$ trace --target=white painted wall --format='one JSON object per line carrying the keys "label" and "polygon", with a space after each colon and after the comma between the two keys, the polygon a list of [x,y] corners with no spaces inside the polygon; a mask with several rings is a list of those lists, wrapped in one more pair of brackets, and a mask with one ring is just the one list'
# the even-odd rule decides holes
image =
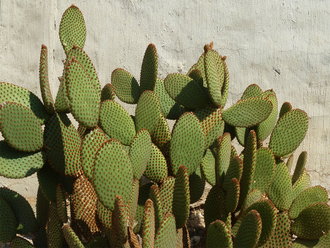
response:
{"label": "white painted wall", "polygon": [[[62,61],[64,54],[58,36],[59,23],[63,12],[73,3],[78,6],[83,13],[87,27],[87,37],[85,50],[92,60],[97,70],[102,86],[110,81],[111,72],[118,67],[126,69],[139,79],[141,63],[145,49],[149,43],[155,43],[159,57],[159,77],[164,78],[168,73],[179,72],[186,73],[190,66],[195,63],[202,52],[204,44],[213,41],[215,49],[222,55],[226,55],[231,78],[228,106],[236,102],[249,84],[256,83],[264,90],[273,88],[276,93],[280,104],[286,101],[292,102],[293,107],[305,110],[310,118],[309,130],[305,140],[298,149],[296,160],[301,150],[306,150],[309,154],[307,167],[312,179],[312,185],[320,184],[330,190],[330,126],[329,110],[330,106],[330,34],[330,2],[319,0],[310,1],[286,0],[278,1],[266,0],[262,1],[170,0],[166,1],[128,0],[102,0],[94,1],[78,0],[70,2],[63,0],[38,1],[22,0],[13,1],[0,0],[0,80],[22,86],[29,89],[40,97],[38,81],[38,67],[41,44],[48,46],[49,54],[50,77],[54,98],[59,84],[57,77],[62,75]],[[6,185],[32,199],[36,194],[36,180],[34,176],[28,179],[8,180],[0,177],[0,185]]]}

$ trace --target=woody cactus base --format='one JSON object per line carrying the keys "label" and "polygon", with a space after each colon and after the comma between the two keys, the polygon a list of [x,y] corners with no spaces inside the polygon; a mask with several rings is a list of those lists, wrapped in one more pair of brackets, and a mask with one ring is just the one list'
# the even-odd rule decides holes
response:
{"label": "woody cactus base", "polygon": [[[248,86],[239,101],[229,108],[225,107],[229,86],[229,74],[225,58],[214,51],[212,43],[204,47],[204,52],[187,74],[171,73],[164,79],[157,78],[158,58],[156,48],[152,43],[147,48],[143,58],[139,83],[129,72],[119,68],[112,72],[111,82],[102,88],[91,60],[83,49],[86,36],[85,23],[81,11],[73,4],[63,14],[60,26],[60,38],[66,57],[63,73],[55,102],[50,91],[47,62],[47,47],[42,44],[40,60],[40,85],[43,103],[32,92],[9,83],[0,82],[0,127],[4,140],[0,142],[0,175],[9,178],[22,178],[37,173],[39,184],[36,213],[22,196],[7,188],[0,188],[0,242],[9,242],[16,247],[190,247],[189,233],[186,226],[190,205],[201,198],[206,182],[213,186],[206,199],[204,213],[206,229],[205,242],[201,246],[216,247],[330,247],[330,210],[327,191],[320,186],[310,187],[310,178],[305,169],[307,158],[306,152],[300,153],[297,164],[293,167],[293,153],[305,137],[308,127],[308,116],[303,110],[293,108],[287,101],[279,109],[275,92],[268,90],[264,91],[256,84]],[[114,100],[116,96],[125,103],[136,104],[135,116],[130,116],[122,106]],[[244,150],[239,155],[231,141],[236,138]],[[77,130],[68,117],[69,112],[80,125]],[[33,244],[21,237],[33,233]],[[168,127],[167,119],[176,120],[173,130]],[[266,137],[270,137],[268,148],[264,145]],[[291,168],[295,172],[290,176]],[[70,219],[67,212],[69,206]]]}

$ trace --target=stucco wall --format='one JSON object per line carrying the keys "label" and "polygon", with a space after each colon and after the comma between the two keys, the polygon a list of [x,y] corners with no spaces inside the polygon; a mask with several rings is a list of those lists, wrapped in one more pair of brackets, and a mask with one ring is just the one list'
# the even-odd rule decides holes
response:
{"label": "stucco wall", "polygon": [[[307,169],[311,176],[313,185],[320,184],[330,190],[330,132],[329,101],[330,91],[329,79],[330,73],[330,13],[330,2],[318,0],[312,1],[251,1],[171,0],[165,1],[129,0],[67,1],[63,0],[37,1],[24,0],[16,1],[0,1],[0,81],[16,84],[29,89],[40,97],[40,91],[38,83],[38,67],[41,43],[49,47],[49,67],[53,94],[55,98],[59,83],[56,77],[61,76],[64,54],[58,36],[59,23],[63,12],[72,3],[78,6],[84,15],[87,27],[87,39],[84,49],[91,58],[97,70],[102,86],[110,81],[111,72],[118,67],[126,69],[139,79],[141,63],[145,49],[149,43],[155,43],[159,58],[159,77],[164,78],[168,73],[179,72],[186,73],[191,65],[195,63],[202,52],[204,44],[213,41],[215,49],[222,55],[226,55],[230,74],[230,86],[227,106],[230,106],[238,100],[247,86],[255,82],[264,90],[272,88],[276,92],[279,104],[288,101],[296,108],[304,109],[309,115],[309,130],[305,140],[298,149],[295,156],[296,160],[300,152],[304,150],[308,151],[308,160]],[[26,179],[10,180],[0,177],[0,185],[6,185],[32,199],[36,196],[36,178],[33,176]]]}

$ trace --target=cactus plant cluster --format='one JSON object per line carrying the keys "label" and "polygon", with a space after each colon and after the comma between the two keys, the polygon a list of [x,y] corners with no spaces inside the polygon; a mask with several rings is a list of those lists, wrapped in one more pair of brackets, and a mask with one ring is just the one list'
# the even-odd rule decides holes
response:
{"label": "cactus plant cluster", "polygon": [[[307,154],[302,152],[290,177],[294,152],[306,135],[308,124],[308,116],[303,110],[293,109],[290,103],[284,103],[278,112],[277,95],[271,90],[264,91],[256,84],[249,85],[239,101],[229,108],[225,108],[229,86],[229,74],[225,58],[214,51],[212,42],[204,47],[204,52],[186,75],[178,73],[169,74],[164,80],[157,77],[158,61],[156,47],[151,43],[147,48],[143,58],[139,83],[129,72],[119,68],[112,72],[111,82],[102,88],[91,60],[83,49],[86,36],[85,21],[79,9],[73,5],[63,13],[60,28],[60,38],[66,57],[63,73],[55,102],[50,91],[47,62],[47,47],[42,44],[40,60],[40,84],[43,103],[32,92],[8,83],[0,82],[0,127],[4,140],[0,142],[0,175],[10,178],[22,178],[37,173],[39,185],[37,199],[36,214],[21,195],[5,187],[0,188],[0,242],[10,242],[15,247],[190,247],[189,233],[186,224],[189,214],[189,206],[201,198],[206,183],[213,185],[206,199],[204,211],[206,230],[204,247],[330,247],[330,208],[327,204],[329,194],[320,186],[309,187],[310,178],[305,169]],[[114,98],[136,106],[135,116],[131,116]],[[235,137],[244,150],[239,154],[231,142]],[[80,125],[76,129],[68,117],[70,113]],[[33,234],[33,245],[20,235]],[[176,120],[171,132],[167,119]]]}

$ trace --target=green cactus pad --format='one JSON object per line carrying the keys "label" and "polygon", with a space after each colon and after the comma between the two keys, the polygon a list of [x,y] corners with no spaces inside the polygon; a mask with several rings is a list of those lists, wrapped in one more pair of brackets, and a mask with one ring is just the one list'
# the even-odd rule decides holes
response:
{"label": "green cactus pad", "polygon": [[288,112],[290,112],[292,109],[292,105],[288,102],[284,102],[281,107],[279,114],[279,118],[280,118],[285,114]]}
{"label": "green cactus pad", "polygon": [[205,185],[205,178],[203,175],[201,168],[201,166],[198,166],[195,172],[189,176],[189,184],[190,200],[190,204],[192,204],[198,201],[202,196],[204,191]]}
{"label": "green cactus pad", "polygon": [[209,224],[218,219],[223,221],[225,222],[227,221],[228,213],[225,208],[225,203],[226,199],[225,198],[225,193],[223,189],[218,185],[216,185],[212,187],[207,196],[205,203],[204,216],[206,229],[209,225]]}
{"label": "green cactus pad", "polygon": [[310,248],[308,247],[319,248],[330,247],[330,233],[324,234],[321,238],[313,240],[308,240],[297,238],[294,242],[292,247],[295,248]]}
{"label": "green cactus pad", "polygon": [[296,197],[310,186],[310,182],[311,182],[309,174],[307,173],[305,168],[304,168],[302,173],[298,179],[292,187],[293,189],[293,199],[297,198]]}
{"label": "green cactus pad", "polygon": [[234,241],[234,247],[237,248],[241,248],[239,247],[246,248],[252,248],[257,246],[261,234],[262,228],[262,220],[260,214],[255,210],[251,210],[243,219]]}
{"label": "green cactus pad", "polygon": [[162,183],[159,189],[160,191],[160,197],[162,204],[163,208],[163,212],[164,216],[169,213],[172,213],[173,200],[175,183],[175,178],[171,176],[169,177],[167,177]]}
{"label": "green cactus pad", "polygon": [[151,248],[154,247],[155,229],[155,212],[152,200],[148,199],[145,204],[144,211],[143,221],[142,234],[142,246],[145,247]]}
{"label": "green cactus pad", "polygon": [[0,82],[0,93],[1,91],[0,100],[0,105],[4,102],[15,102],[21,104],[26,107],[32,110],[35,115],[36,115],[40,122],[40,124],[44,124],[48,119],[49,115],[45,107],[38,97],[34,94],[31,92],[25,89],[15,85],[3,82]]}
{"label": "green cactus pad", "polygon": [[[45,227],[41,227],[34,233],[33,242],[34,246],[37,247],[47,247],[47,238],[46,231]],[[47,220],[48,218],[48,210],[47,212]]]}
{"label": "green cactus pad", "polygon": [[271,135],[269,144],[269,148],[273,151],[274,155],[280,157],[289,154],[295,150],[300,144],[304,138],[307,132],[308,126],[308,116],[304,111],[297,109],[288,112],[279,119]]}
{"label": "green cactus pad", "polygon": [[263,198],[263,192],[262,192],[258,189],[254,189],[250,191],[249,192],[246,197],[243,204],[242,203],[241,211],[243,212],[254,203],[258,201]]}
{"label": "green cactus pad", "polygon": [[307,153],[308,152],[304,151],[299,155],[298,159],[294,172],[293,176],[292,177],[292,184],[294,184],[299,178],[303,172],[304,169],[307,161]]}
{"label": "green cactus pad", "polygon": [[307,239],[309,240],[321,238],[325,234],[329,232],[330,228],[330,206],[322,202],[319,202],[311,204],[301,211],[299,215],[295,220],[293,224],[291,229],[292,233],[303,239]]}
{"label": "green cactus pad", "polygon": [[31,109],[28,108],[21,104],[13,102],[3,102],[0,107],[0,126],[1,132],[7,143],[12,147],[20,151],[29,152],[35,152],[39,150],[43,147],[43,131],[40,122]]}
{"label": "green cactus pad", "polygon": [[270,186],[266,192],[269,197],[277,208],[284,211],[289,210],[290,207],[293,199],[293,193],[290,175],[284,162],[281,162],[276,165],[274,177]]}
{"label": "green cactus pad", "polygon": [[[204,63],[205,57],[205,53],[203,53],[199,58],[197,62],[197,63],[194,64],[189,70],[187,74],[188,75],[194,70],[199,70],[203,78],[203,79],[206,78],[205,73],[205,67]],[[203,85],[205,87],[207,87],[206,81],[204,80]]]}
{"label": "green cactus pad", "polygon": [[65,74],[65,70],[64,68],[63,75],[60,79],[59,77],[60,83],[60,84],[56,97],[55,102],[55,106],[56,112],[70,113],[70,104],[69,100],[67,96],[66,86],[64,74]]}
{"label": "green cactus pad", "polygon": [[133,182],[131,188],[131,193],[127,205],[128,211],[129,224],[132,228],[134,224],[134,220],[136,213],[138,205],[139,191],[139,185],[140,181],[136,179],[133,179]]}
{"label": "green cactus pad", "polygon": [[105,228],[110,229],[112,225],[112,211],[108,208],[103,205],[100,201],[97,201],[97,215],[100,221],[103,225]]}
{"label": "green cactus pad", "polygon": [[59,219],[57,215],[56,203],[52,202],[49,209],[49,216],[47,225],[46,229],[47,237],[47,243],[48,247],[62,247],[62,246],[64,242],[64,238],[62,230],[62,223]]}
{"label": "green cactus pad", "polygon": [[10,243],[11,247],[12,248],[31,248],[36,247],[32,245],[31,242],[24,238],[17,236],[13,238]]}
{"label": "green cactus pad", "polygon": [[48,55],[47,48],[44,44],[43,46],[42,44],[40,57],[39,72],[39,79],[41,92],[44,105],[46,109],[49,114],[53,114],[55,110],[55,107],[54,102],[50,88],[49,82],[48,71]]}
{"label": "green cactus pad", "polygon": [[133,177],[133,171],[131,163],[128,154],[124,149],[121,143],[118,140],[112,139],[103,144],[96,155],[95,160],[94,172],[93,177],[94,178],[93,183],[98,197],[102,204],[109,208],[110,210],[114,210],[114,203],[116,195],[121,195],[125,203],[129,200],[130,193]]}
{"label": "green cactus pad", "polygon": [[328,194],[325,188],[324,188],[320,186],[315,186],[305,190],[296,197],[292,203],[292,204],[289,211],[289,217],[292,219],[296,219],[299,215],[302,210],[309,205],[314,203],[321,202],[327,203],[328,201]]}
{"label": "green cactus pad", "polygon": [[96,236],[84,247],[89,248],[99,248],[101,247],[106,248],[110,248],[108,242],[107,238],[103,236]]}
{"label": "green cactus pad", "polygon": [[50,203],[44,195],[42,191],[40,185],[38,188],[37,194],[36,213],[36,218],[39,226],[45,227],[48,220],[48,218],[49,212],[48,214],[49,207],[49,203]]}
{"label": "green cactus pad", "polygon": [[228,190],[227,190],[225,206],[227,212],[234,212],[236,209],[239,201],[240,187],[239,181],[235,178],[234,179],[233,177],[228,186]]}
{"label": "green cactus pad", "polygon": [[221,106],[222,100],[222,96],[221,91],[223,86],[225,74],[224,69],[224,65],[221,61],[221,58],[217,52],[213,50],[210,50],[206,52],[204,61],[205,67],[205,73],[208,90],[213,103],[216,106]]}
{"label": "green cactus pad", "polygon": [[265,98],[267,99],[272,103],[273,107],[273,108],[270,115],[269,115],[267,119],[260,123],[257,128],[257,134],[258,140],[264,140],[269,136],[273,129],[277,119],[278,108],[278,104],[276,96],[272,94],[270,94]]}
{"label": "green cactus pad", "polygon": [[176,228],[178,229],[182,228],[185,224],[188,218],[189,214],[190,197],[189,184],[189,177],[188,172],[185,166],[183,165],[179,167],[179,168],[176,175],[174,191],[173,196],[173,213],[175,217],[176,223]]}
{"label": "green cactus pad", "polygon": [[140,179],[144,172],[145,172],[151,153],[152,145],[151,138],[149,132],[145,129],[141,129],[136,135],[133,139],[131,144],[129,154],[133,171],[133,175],[135,179]]}
{"label": "green cactus pad", "polygon": [[166,179],[168,174],[168,170],[166,160],[164,156],[158,147],[151,143],[151,146],[150,157],[146,166],[146,168],[144,174],[148,179],[154,182],[159,183],[160,183]]}
{"label": "green cactus pad", "polygon": [[194,112],[198,118],[200,120],[203,131],[205,138],[205,148],[208,148],[218,137],[222,135],[224,124],[222,120],[222,108],[216,108],[211,105],[206,106],[206,107],[199,109]]}
{"label": "green cactus pad", "polygon": [[176,230],[175,217],[171,214],[167,214],[164,218],[160,225],[160,226],[156,233],[155,240],[155,248],[168,247],[175,247],[176,243]]}
{"label": "green cactus pad", "polygon": [[140,89],[137,81],[130,73],[123,69],[119,68],[113,71],[111,75],[111,83],[113,86],[116,94],[118,98],[122,101],[126,103],[132,104],[136,104],[137,103],[140,96]]}
{"label": "green cactus pad", "polygon": [[67,64],[65,75],[67,95],[70,102],[70,109],[72,114],[77,121],[88,128],[92,128],[96,126],[98,122],[100,103],[101,99],[100,88],[98,92],[96,88],[93,84],[91,78],[80,62],[79,62],[73,57],[71,61]]}
{"label": "green cactus pad", "polygon": [[170,97],[176,102],[181,105],[185,107],[193,109],[204,107],[209,104],[208,99],[203,90],[198,83],[188,76],[182,74],[176,73],[172,73],[167,76],[164,80],[165,88]]}
{"label": "green cactus pad", "polygon": [[212,151],[211,149],[207,149],[202,159],[201,166],[203,174],[204,175],[207,182],[213,186],[216,184],[216,180],[215,165],[215,156]]}
{"label": "green cactus pad", "polygon": [[111,100],[106,101],[102,102],[100,110],[100,125],[104,132],[112,138],[118,139],[123,145],[130,145],[133,139],[136,134],[135,127],[133,120],[128,113],[120,104],[115,102]]}
{"label": "green cactus pad", "polygon": [[0,175],[9,178],[22,178],[27,177],[33,174],[39,170],[44,164],[46,159],[45,153],[42,151],[31,153],[24,152],[18,151],[9,146],[3,139],[0,143]]}
{"label": "green cactus pad", "polygon": [[108,83],[109,84],[104,85],[104,86],[101,91],[101,102],[105,101],[106,100],[115,100],[115,90],[113,85]]}
{"label": "green cactus pad", "polygon": [[45,128],[44,135],[44,144],[46,148],[47,158],[52,167],[58,172],[62,174],[71,176],[76,177],[81,173],[82,169],[80,158],[81,139],[77,131],[74,127],[71,122],[68,118],[65,113],[55,113],[49,120]]}
{"label": "green cactus pad", "polygon": [[59,34],[61,43],[66,54],[70,51],[71,48],[75,45],[81,48],[83,48],[85,43],[86,37],[86,28],[84,19],[82,14],[78,7],[74,6],[76,5],[72,5],[63,13],[62,18],[60,24]]}
{"label": "green cactus pad", "polygon": [[151,135],[152,141],[162,152],[165,152],[166,149],[168,149],[169,143],[171,139],[172,138],[170,129],[166,120],[164,116],[161,113],[161,116],[158,122],[153,134]]}
{"label": "green cactus pad", "polygon": [[223,85],[221,91],[222,98],[221,99],[221,103],[220,107],[223,108],[224,108],[225,105],[227,100],[229,88],[229,71],[227,65],[225,61],[226,57],[221,57],[221,61],[223,65],[224,69],[224,80]]}
{"label": "green cactus pad", "polygon": [[50,163],[45,163],[45,165],[37,172],[37,176],[40,188],[41,189],[43,193],[45,198],[49,201],[55,202],[56,200],[56,188],[57,186],[60,182],[60,177],[58,173],[48,164]]}
{"label": "green cactus pad", "polygon": [[272,152],[269,148],[261,148],[257,150],[256,161],[256,166],[254,174],[253,181],[250,189],[258,188],[261,192],[265,192],[269,187],[273,179],[276,165],[274,156]]}
{"label": "green cactus pad", "polygon": [[105,141],[107,141],[107,137],[100,128],[96,127],[87,134],[84,137],[81,148],[81,156],[82,168],[84,173],[88,179],[88,180],[92,181],[93,177],[94,158],[98,150]]}
{"label": "green cactus pad", "polygon": [[253,181],[255,170],[256,165],[257,147],[257,142],[256,135],[255,131],[251,130],[248,136],[246,143],[246,147],[243,153],[242,153],[244,157],[243,162],[243,170],[242,177],[240,181],[241,190],[240,197],[239,206],[241,206],[246,196],[250,190]]}
{"label": "green cactus pad", "polygon": [[291,235],[290,230],[290,225],[291,225],[289,217],[287,212],[281,212],[277,213],[277,218],[276,225],[274,233],[266,244],[262,247],[266,248],[277,247],[292,247]]}
{"label": "green cactus pad", "polygon": [[16,236],[17,225],[16,218],[14,212],[7,201],[1,197],[0,198],[0,210],[1,208],[0,215],[0,242],[8,242],[13,238]]}
{"label": "green cactus pad", "polygon": [[141,95],[144,91],[149,90],[153,91],[156,83],[158,71],[158,59],[157,52],[156,48],[154,44],[149,44],[145,52],[144,57],[142,63],[140,78],[140,89]]}
{"label": "green cactus pad", "polygon": [[63,235],[65,239],[69,246],[69,247],[76,248],[83,248],[85,247],[77,235],[72,228],[68,225],[64,225],[62,229],[63,231]]}
{"label": "green cactus pad", "polygon": [[271,101],[265,98],[252,97],[244,100],[240,100],[235,104],[229,108],[224,111],[222,116],[225,122],[226,122],[230,125],[237,127],[245,127],[245,128],[254,126],[266,120],[271,113],[273,108]]}
{"label": "green cactus pad", "polygon": [[60,184],[58,184],[56,190],[56,204],[57,214],[59,218],[59,219],[62,223],[66,223],[68,221],[66,203],[65,194],[63,186]]}
{"label": "green cactus pad", "polygon": [[160,191],[157,185],[158,184],[155,184],[151,186],[149,192],[149,198],[153,201],[154,205],[155,213],[155,229],[157,233],[157,231],[163,218],[163,211],[167,209],[162,208],[164,207],[163,206],[161,199]]}
{"label": "green cactus pad", "polygon": [[100,231],[99,226],[98,228],[96,217],[97,207],[97,203],[98,199],[94,188],[91,182],[83,175],[81,175],[75,180],[73,193],[71,197],[71,200],[73,208],[73,214],[76,221],[81,221],[88,226],[89,230],[93,234]]}
{"label": "green cactus pad", "polygon": [[229,167],[231,155],[231,137],[229,133],[225,133],[222,137],[219,137],[218,142],[218,148],[216,152],[216,176],[217,182],[219,182],[221,186],[222,185],[224,181],[228,167]]}
{"label": "green cactus pad", "polygon": [[233,243],[230,232],[224,222],[220,220],[216,220],[209,225],[207,232],[206,243],[206,247],[212,248],[213,247],[219,247],[219,245],[222,247],[232,248],[233,247]]}
{"label": "green cactus pad", "polygon": [[30,204],[28,202],[23,196],[18,193],[7,188],[2,187],[1,189],[0,187],[0,197],[6,201],[10,206],[15,215],[17,223],[17,232],[20,234],[27,234],[32,233],[37,230],[38,224],[33,211]]}
{"label": "green cactus pad", "polygon": [[288,158],[286,162],[287,167],[289,171],[290,173],[292,168],[293,162],[294,157],[292,153]]}
{"label": "green cactus pad", "polygon": [[123,199],[120,195],[116,195],[115,199],[114,208],[112,216],[112,222],[111,233],[113,233],[115,237],[114,238],[116,242],[116,247],[121,247],[127,242],[128,236],[127,222],[128,220],[126,205],[123,200]]}
{"label": "green cactus pad", "polygon": [[172,166],[173,173],[176,174],[178,169],[181,165],[185,165],[190,176],[200,164],[202,160],[204,149],[204,137],[202,129],[198,119],[194,114],[190,112],[185,112],[179,119],[176,123],[173,129],[172,139],[170,146],[170,155]]}
{"label": "green cactus pad", "polygon": [[159,121],[161,114],[161,112],[159,100],[156,94],[152,91],[146,90],[148,91],[143,92],[140,98],[139,99],[136,109],[135,116],[135,120],[136,130],[139,131],[142,129],[146,129],[149,131],[150,135],[154,135],[153,134]]}
{"label": "green cactus pad", "polygon": [[156,84],[154,90],[158,97],[160,102],[161,110],[165,118],[174,120],[179,118],[184,112],[184,108],[173,100],[169,95],[165,89],[164,80],[157,78]]}
{"label": "green cactus pad", "polygon": [[223,189],[228,192],[228,188],[230,183],[233,178],[235,178],[239,181],[240,181],[242,176],[243,170],[243,161],[237,155],[233,157],[232,157],[228,168],[226,174],[223,184]]}
{"label": "green cactus pad", "polygon": [[247,99],[253,97],[262,97],[264,96],[263,93],[262,89],[256,84],[252,84],[248,86],[243,93],[241,97],[241,100]]}

